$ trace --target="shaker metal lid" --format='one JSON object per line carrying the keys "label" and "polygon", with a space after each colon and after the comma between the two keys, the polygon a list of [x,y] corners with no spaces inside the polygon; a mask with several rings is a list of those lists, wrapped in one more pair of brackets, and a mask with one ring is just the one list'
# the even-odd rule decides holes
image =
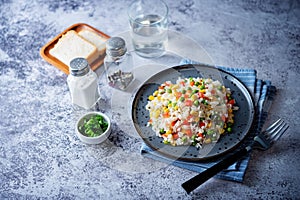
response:
{"label": "shaker metal lid", "polygon": [[70,73],[75,76],[82,76],[88,73],[90,69],[88,61],[84,58],[73,58],[75,59],[71,60],[70,65]]}
{"label": "shaker metal lid", "polygon": [[125,40],[123,38],[119,37],[112,37],[107,41],[106,46],[106,53],[113,57],[117,57],[121,56],[125,54],[127,50]]}

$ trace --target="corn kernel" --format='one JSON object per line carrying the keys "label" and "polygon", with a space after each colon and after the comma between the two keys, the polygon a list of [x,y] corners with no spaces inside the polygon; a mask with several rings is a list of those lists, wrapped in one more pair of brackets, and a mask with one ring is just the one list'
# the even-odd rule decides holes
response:
{"label": "corn kernel", "polygon": [[212,122],[211,121],[207,124],[207,128],[210,128],[212,126]]}
{"label": "corn kernel", "polygon": [[211,139],[209,138],[208,138],[204,140],[204,143],[208,144],[211,143]]}
{"label": "corn kernel", "polygon": [[222,134],[225,132],[225,129],[219,129],[219,133]]}
{"label": "corn kernel", "polygon": [[156,118],[158,118],[160,114],[160,111],[158,110],[156,110],[154,116]]}
{"label": "corn kernel", "polygon": [[229,119],[228,122],[233,123],[234,123],[234,120],[233,119]]}
{"label": "corn kernel", "polygon": [[194,101],[197,99],[197,95],[193,94],[195,95],[192,95],[191,100]]}
{"label": "corn kernel", "polygon": [[154,96],[151,95],[147,98],[151,101],[154,100]]}

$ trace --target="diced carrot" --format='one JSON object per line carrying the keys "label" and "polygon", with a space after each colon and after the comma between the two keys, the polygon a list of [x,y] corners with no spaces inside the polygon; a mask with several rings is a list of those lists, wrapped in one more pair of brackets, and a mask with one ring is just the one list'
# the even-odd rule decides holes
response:
{"label": "diced carrot", "polygon": [[171,84],[167,82],[163,83],[167,86],[170,86]]}
{"label": "diced carrot", "polygon": [[205,98],[205,94],[202,92],[198,92],[199,98]]}
{"label": "diced carrot", "polygon": [[192,106],[193,105],[193,101],[188,99],[188,100],[185,101],[185,105],[188,106]]}
{"label": "diced carrot", "polygon": [[168,112],[164,112],[163,115],[164,118],[169,118],[170,117],[170,113]]}
{"label": "diced carrot", "polygon": [[203,138],[203,134],[202,133],[198,133],[197,136]]}
{"label": "diced carrot", "polygon": [[180,92],[175,92],[175,96],[177,100],[178,99],[182,96],[182,93]]}
{"label": "diced carrot", "polygon": [[223,114],[221,117],[221,118],[223,122],[226,122],[226,118]]}
{"label": "diced carrot", "polygon": [[188,120],[184,120],[182,123],[182,125],[189,125],[190,123],[189,124]]}
{"label": "diced carrot", "polygon": [[174,140],[178,139],[179,138],[178,133],[173,133],[172,136]]}
{"label": "diced carrot", "polygon": [[188,121],[193,118],[193,115],[189,115],[187,118]]}
{"label": "diced carrot", "polygon": [[182,132],[187,135],[187,136],[192,137],[192,133],[191,129],[183,129]]}

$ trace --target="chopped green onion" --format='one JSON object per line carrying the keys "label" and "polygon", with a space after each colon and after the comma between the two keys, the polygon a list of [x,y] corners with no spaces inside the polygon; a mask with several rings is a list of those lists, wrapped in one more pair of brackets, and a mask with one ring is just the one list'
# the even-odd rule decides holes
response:
{"label": "chopped green onion", "polygon": [[80,127],[79,125],[79,130],[85,135],[89,137],[95,137],[100,135],[107,130],[108,126],[108,122],[100,115],[95,115],[91,117],[89,118],[91,119],[85,118],[84,117],[83,123]]}

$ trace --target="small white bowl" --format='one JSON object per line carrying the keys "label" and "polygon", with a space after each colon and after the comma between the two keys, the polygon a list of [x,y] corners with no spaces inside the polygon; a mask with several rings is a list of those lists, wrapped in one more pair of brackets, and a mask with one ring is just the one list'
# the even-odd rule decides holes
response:
{"label": "small white bowl", "polygon": [[[103,113],[94,111],[90,112],[89,112],[80,117],[76,124],[75,130],[77,135],[82,142],[89,144],[99,144],[103,142],[107,139],[111,132],[111,122],[108,116]],[[80,126],[84,123],[84,119],[90,119],[91,115],[92,117],[94,115],[101,115],[108,123],[108,127],[105,132],[104,131],[101,135],[94,137],[89,137],[85,135],[80,132],[79,127]]]}

